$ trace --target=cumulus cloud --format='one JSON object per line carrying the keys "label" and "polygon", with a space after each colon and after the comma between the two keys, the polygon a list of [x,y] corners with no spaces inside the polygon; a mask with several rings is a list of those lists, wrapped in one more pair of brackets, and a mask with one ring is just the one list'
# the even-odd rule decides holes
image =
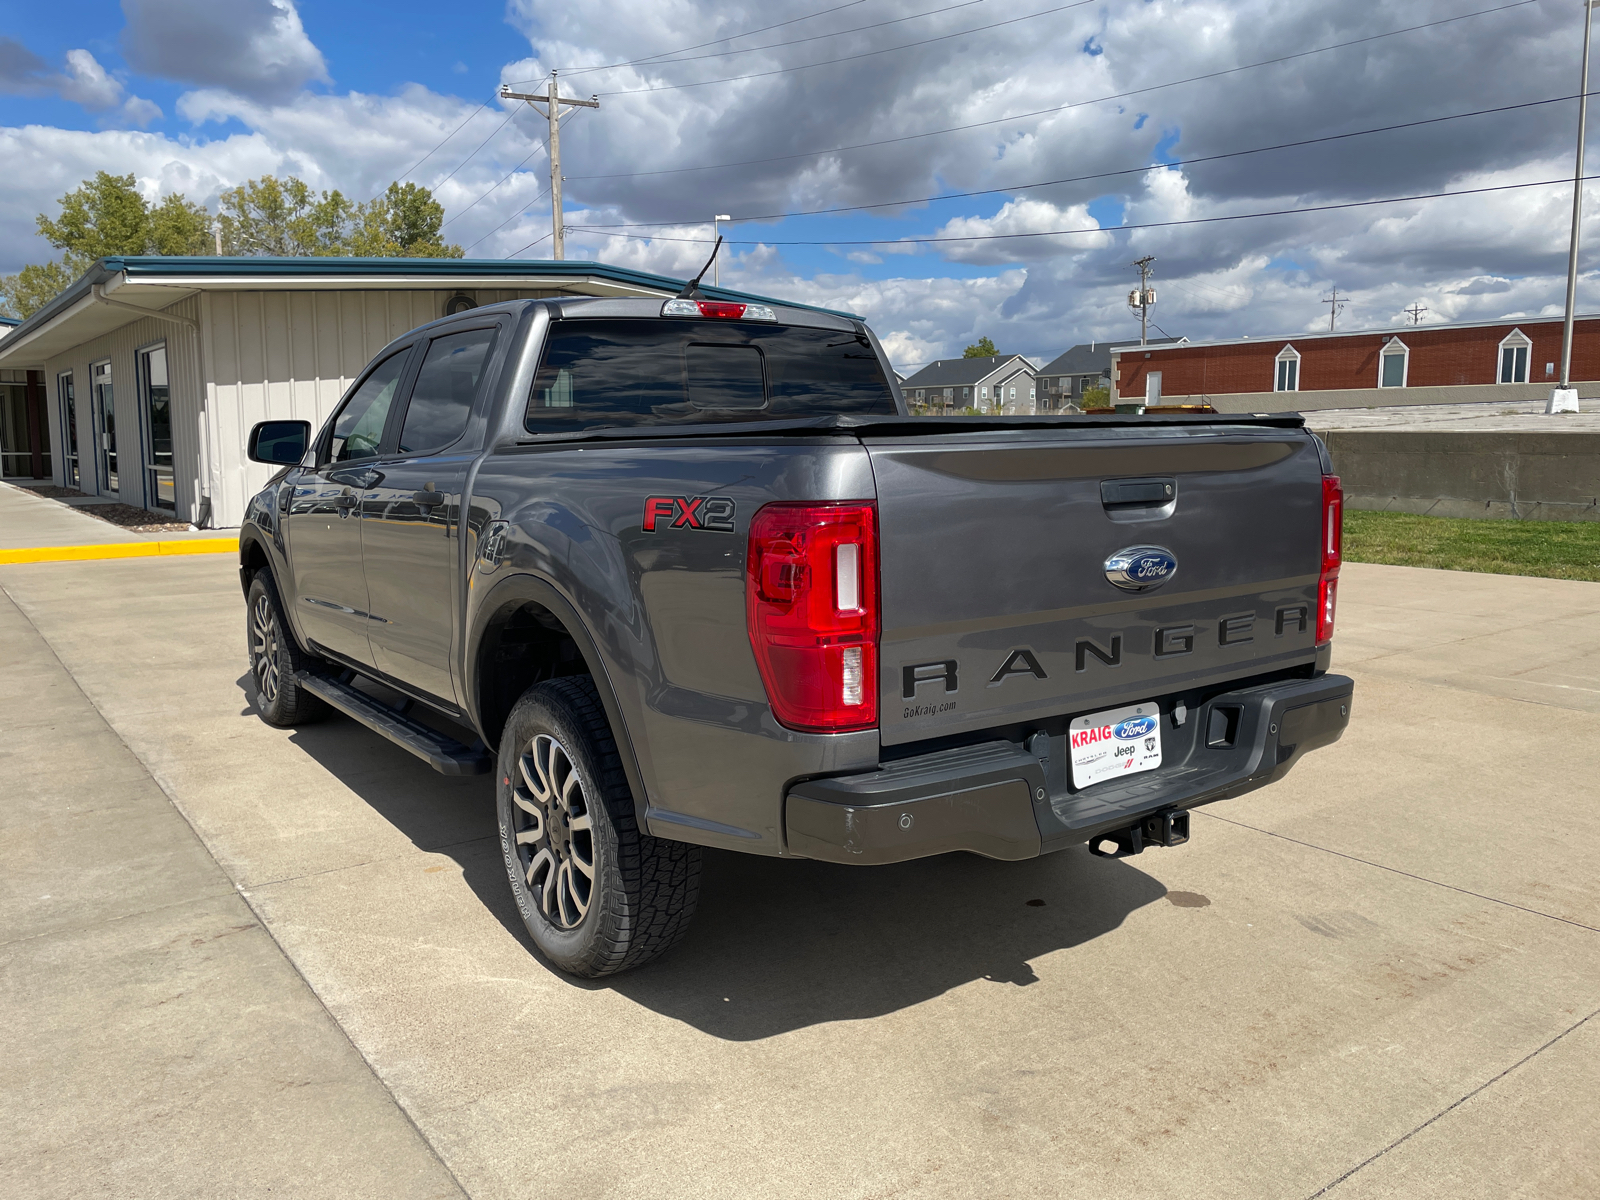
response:
{"label": "cumulus cloud", "polygon": [[121,0],[126,22],[121,44],[128,63],[138,71],[189,84],[220,87],[260,101],[287,100],[309,83],[330,81],[323,55],[307,36],[293,0],[150,0]]}
{"label": "cumulus cloud", "polygon": [[111,75],[87,49],[72,49],[65,56],[65,70],[53,73],[46,62],[15,39],[0,37],[0,92],[23,95],[57,94],[95,114],[108,114],[102,123],[145,126],[162,115],[162,110],[151,101],[128,94],[122,82]]}

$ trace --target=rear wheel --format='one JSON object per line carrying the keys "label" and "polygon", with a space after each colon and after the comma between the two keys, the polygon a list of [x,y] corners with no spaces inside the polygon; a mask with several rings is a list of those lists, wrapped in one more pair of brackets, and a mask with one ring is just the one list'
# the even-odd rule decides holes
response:
{"label": "rear wheel", "polygon": [[312,660],[300,651],[285,621],[271,573],[263,568],[253,577],[247,596],[247,641],[251,676],[256,688],[256,709],[268,724],[285,727],[308,723],[322,719],[328,711],[325,702],[300,687],[298,672],[308,667]]}
{"label": "rear wheel", "polygon": [[589,677],[573,677],[537,684],[522,696],[509,717],[500,741],[497,802],[503,856],[520,915],[538,949],[557,967],[578,976],[598,977],[640,966],[674,945],[685,934],[699,894],[700,848],[654,838],[638,829],[632,796],[598,693]]}

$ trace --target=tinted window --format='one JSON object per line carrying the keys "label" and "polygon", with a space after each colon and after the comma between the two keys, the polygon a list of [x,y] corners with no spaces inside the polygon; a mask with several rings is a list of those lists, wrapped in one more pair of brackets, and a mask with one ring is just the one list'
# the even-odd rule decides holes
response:
{"label": "tinted window", "polygon": [[553,322],[527,412],[526,427],[534,433],[599,427],[789,418],[840,413],[894,415],[893,395],[867,338],[852,332],[728,321],[575,319]]}
{"label": "tinted window", "polygon": [[481,376],[496,334],[496,327],[491,327],[450,334],[432,340],[419,372],[406,413],[399,441],[400,452],[409,454],[424,453],[445,448],[459,439],[466,427]]}
{"label": "tinted window", "polygon": [[410,351],[408,347],[383,360],[368,376],[349,399],[335,422],[329,453],[332,461],[347,461],[377,456],[385,425],[399,380]]}

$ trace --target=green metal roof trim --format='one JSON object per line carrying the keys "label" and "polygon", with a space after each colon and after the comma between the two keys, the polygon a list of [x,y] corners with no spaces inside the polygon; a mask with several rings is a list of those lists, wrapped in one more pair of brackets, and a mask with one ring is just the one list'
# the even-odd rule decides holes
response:
{"label": "green metal roof trim", "polygon": [[[301,258],[151,256],[125,256],[99,258],[80,279],[19,325],[6,339],[30,333],[88,295],[95,284],[105,284],[125,273],[129,282],[159,283],[166,278],[255,275],[265,278],[322,277],[433,277],[446,287],[453,276],[504,277],[509,285],[531,274],[547,277],[599,277],[616,283],[676,293],[687,281],[596,262],[541,260],[497,260],[311,257]],[[857,314],[702,284],[700,289],[709,298],[780,305],[859,319]]]}

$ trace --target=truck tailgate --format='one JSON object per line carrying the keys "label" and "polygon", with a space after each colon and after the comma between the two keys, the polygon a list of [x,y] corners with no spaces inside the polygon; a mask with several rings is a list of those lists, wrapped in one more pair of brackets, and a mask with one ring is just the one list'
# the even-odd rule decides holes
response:
{"label": "truck tailgate", "polygon": [[[1218,426],[987,431],[937,437],[863,436],[876,480],[881,542],[881,740],[886,746],[1110,708],[1314,661],[1322,467],[1315,440],[1301,428]],[[1128,591],[1109,580],[1107,562],[1118,550],[1156,546],[1177,561],[1171,578],[1145,591]]]}

